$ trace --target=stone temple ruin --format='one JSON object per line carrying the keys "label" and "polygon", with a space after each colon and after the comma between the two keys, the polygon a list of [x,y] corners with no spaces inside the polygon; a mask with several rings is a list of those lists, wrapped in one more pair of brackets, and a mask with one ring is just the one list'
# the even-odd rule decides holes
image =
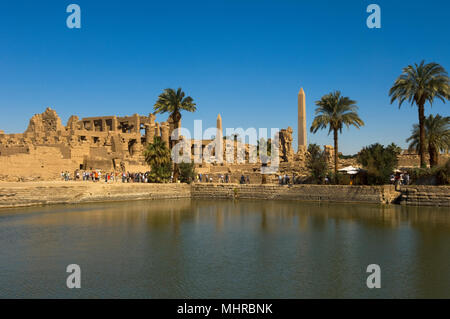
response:
{"label": "stone temple ruin", "polygon": [[[155,115],[110,116],[79,118],[73,114],[64,126],[55,110],[48,108],[41,114],[36,114],[30,119],[28,127],[24,133],[16,134],[5,134],[0,130],[0,180],[40,180],[59,179],[61,171],[90,170],[144,172],[150,170],[144,160],[143,151],[147,144],[153,141],[154,136],[160,136],[167,145],[171,145],[170,137],[176,125],[170,117],[167,121],[159,123],[155,121]],[[304,166],[306,154],[306,124],[305,95],[303,89],[298,94],[298,123],[299,127],[298,152],[293,150],[293,129],[289,127],[280,131],[278,136],[280,165],[278,173],[296,174],[301,175],[306,173]],[[238,181],[242,174],[250,177],[251,182],[261,182],[261,164],[258,156],[258,162],[253,164],[236,162],[231,164],[226,163],[220,164],[205,162],[196,165],[196,172],[207,174],[216,182],[219,175],[229,174],[233,182]],[[248,160],[252,147],[236,139],[231,146],[236,158]],[[195,147],[201,147],[203,152],[213,140],[191,141],[191,159],[194,159]],[[217,121],[217,135],[223,137],[222,120],[219,114]],[[227,145],[222,145],[223,158],[226,158]],[[239,154],[238,148],[243,149],[243,154]]]}
{"label": "stone temple ruin", "polygon": [[171,118],[161,123],[155,122],[155,115],[142,116],[137,114],[123,117],[112,116],[84,118],[80,120],[77,116],[71,116],[65,127],[61,122],[60,118],[54,110],[48,108],[41,114],[37,114],[32,117],[25,132],[20,134],[8,134],[0,133],[0,162],[1,166],[0,175],[23,176],[38,176],[43,179],[57,177],[61,171],[68,171],[72,172],[76,169],[87,170],[93,169],[112,170],[124,170],[145,171],[149,168],[144,164],[143,152],[144,146],[153,140],[154,135],[159,136],[168,144],[171,132],[174,128],[174,124]]}

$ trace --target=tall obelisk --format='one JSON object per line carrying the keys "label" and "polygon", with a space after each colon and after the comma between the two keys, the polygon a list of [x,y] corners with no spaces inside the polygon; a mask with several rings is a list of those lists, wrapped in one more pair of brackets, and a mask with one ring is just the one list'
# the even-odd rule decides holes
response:
{"label": "tall obelisk", "polygon": [[301,88],[298,94],[298,146],[297,150],[298,152],[302,148],[306,149],[307,145],[307,140],[306,119],[306,110],[305,93],[303,89],[304,88]]}
{"label": "tall obelisk", "polygon": [[217,117],[217,127],[216,125],[218,133],[220,132],[221,136],[223,134],[222,127],[222,121],[220,113],[219,113]]}
{"label": "tall obelisk", "polygon": [[215,157],[216,155],[216,161],[221,164],[223,163],[223,149],[224,151],[223,142],[223,132],[221,115],[219,114],[218,113],[217,120],[217,134],[215,139],[217,144],[216,147],[216,152]]}

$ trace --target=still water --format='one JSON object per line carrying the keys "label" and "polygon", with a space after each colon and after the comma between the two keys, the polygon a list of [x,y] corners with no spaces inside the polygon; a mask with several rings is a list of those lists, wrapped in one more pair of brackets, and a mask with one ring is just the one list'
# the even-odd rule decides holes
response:
{"label": "still water", "polygon": [[[41,207],[0,211],[0,298],[7,298],[245,298],[450,298],[450,210],[441,208],[386,206],[355,204],[330,204],[289,201],[215,201],[185,200],[146,201]],[[67,289],[66,284],[66,266],[77,263],[81,268],[81,289]],[[368,289],[366,284],[368,264],[378,264],[381,268],[381,289]]]}

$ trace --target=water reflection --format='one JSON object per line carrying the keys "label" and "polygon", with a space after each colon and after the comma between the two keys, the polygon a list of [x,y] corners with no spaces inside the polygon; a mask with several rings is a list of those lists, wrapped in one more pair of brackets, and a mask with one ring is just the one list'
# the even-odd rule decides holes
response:
{"label": "water reflection", "polygon": [[[446,209],[427,207],[412,207],[351,204],[311,203],[291,201],[216,201],[182,199],[178,200],[125,202],[31,208],[0,211],[0,297],[32,297],[209,298],[295,298],[322,297],[331,298],[350,297],[354,298],[386,297],[450,297],[450,215]],[[83,289],[74,291],[65,288],[65,265],[75,262],[82,267]],[[378,263],[382,269],[382,289],[370,290],[365,287],[366,265]]]}

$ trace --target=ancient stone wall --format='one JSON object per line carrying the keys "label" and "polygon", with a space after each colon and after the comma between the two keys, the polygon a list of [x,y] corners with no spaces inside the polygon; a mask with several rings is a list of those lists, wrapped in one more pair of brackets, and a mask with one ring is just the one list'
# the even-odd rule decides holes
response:
{"label": "ancient stone wall", "polygon": [[187,198],[191,198],[191,189],[190,185],[184,184],[154,184],[132,183],[111,183],[107,184],[99,182],[98,183],[88,182],[40,182],[18,183],[0,183],[0,208],[32,206],[52,204],[71,204],[95,202],[131,200]]}
{"label": "ancient stone wall", "polygon": [[400,204],[404,205],[419,206],[437,206],[450,207],[450,186],[438,186],[418,185],[410,186],[402,186],[401,191]]}
{"label": "ancient stone wall", "polygon": [[368,203],[377,204],[400,203],[404,205],[421,206],[435,206],[450,207],[450,186],[412,186],[402,187],[401,192],[395,191],[394,186],[351,186],[329,185],[295,185],[290,187],[272,184],[262,185],[254,185],[199,183],[190,185],[184,184],[151,184],[114,182],[110,183],[96,182],[60,182],[28,182],[12,183],[0,182],[0,208],[53,204],[70,204],[108,201],[154,199],[192,198],[203,199],[245,199],[268,200],[288,200],[338,202]]}
{"label": "ancient stone wall", "polygon": [[[405,168],[420,167],[420,156],[417,154],[402,154],[397,158],[399,159],[398,166],[399,167]],[[441,165],[445,164],[449,159],[450,161],[450,154],[440,154],[438,160],[438,164]],[[430,156],[426,155],[426,160],[428,166],[429,164],[429,157]]]}
{"label": "ancient stone wall", "polygon": [[359,202],[379,204],[384,203],[391,203],[396,199],[399,194],[395,191],[394,187],[389,185],[385,186],[351,186],[329,185],[295,185],[291,186],[269,185],[250,185],[228,184],[194,184],[192,187],[192,198],[199,198],[228,199],[255,199],[290,200],[313,201],[342,202]]}

